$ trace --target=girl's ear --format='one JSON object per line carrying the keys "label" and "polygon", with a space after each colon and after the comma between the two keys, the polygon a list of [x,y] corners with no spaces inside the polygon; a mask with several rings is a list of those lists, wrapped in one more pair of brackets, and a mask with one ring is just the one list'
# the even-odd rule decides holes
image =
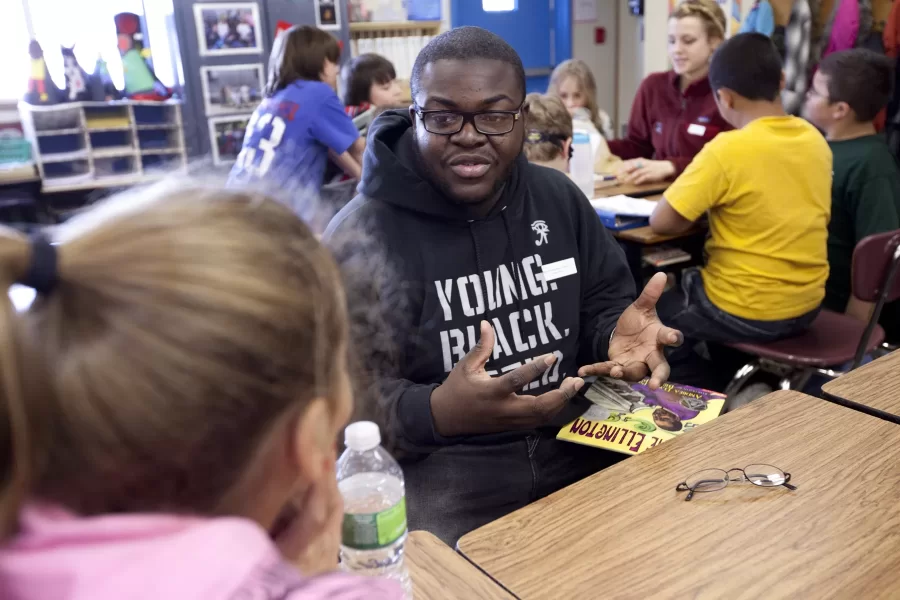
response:
{"label": "girl's ear", "polygon": [[333,429],[332,416],[327,399],[322,398],[314,398],[297,418],[293,429],[293,437],[290,444],[289,459],[296,470],[298,478],[307,481],[317,481],[328,472],[328,461],[334,461],[336,452],[335,439],[330,435]]}

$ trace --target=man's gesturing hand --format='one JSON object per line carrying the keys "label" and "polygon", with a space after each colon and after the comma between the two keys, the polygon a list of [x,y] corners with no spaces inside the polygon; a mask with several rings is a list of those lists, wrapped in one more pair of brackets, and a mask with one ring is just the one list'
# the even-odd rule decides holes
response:
{"label": "man's gesturing hand", "polygon": [[565,379],[559,388],[539,396],[522,395],[518,393],[552,366],[555,360],[553,355],[543,356],[499,377],[489,377],[484,368],[494,349],[494,332],[488,322],[482,320],[479,341],[453,369],[443,384],[434,390],[431,396],[431,409],[436,432],[444,437],[493,433],[538,427],[549,422],[583,386],[583,380],[577,377]]}
{"label": "man's gesturing hand", "polygon": [[664,290],[666,279],[665,274],[657,273],[649,281],[638,299],[627,308],[619,318],[609,346],[608,361],[581,367],[578,375],[585,376],[597,375],[636,381],[650,374],[649,388],[656,389],[669,378],[670,368],[664,356],[664,347],[669,346],[680,346],[683,342],[683,335],[679,331],[661,324],[656,312],[656,305]]}

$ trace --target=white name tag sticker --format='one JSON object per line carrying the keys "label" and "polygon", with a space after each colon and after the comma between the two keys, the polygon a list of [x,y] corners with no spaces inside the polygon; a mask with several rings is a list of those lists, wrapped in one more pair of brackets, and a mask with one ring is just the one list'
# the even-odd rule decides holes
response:
{"label": "white name tag sticker", "polygon": [[549,282],[567,276],[577,274],[577,267],[574,258],[569,258],[557,262],[549,263],[543,265],[543,273],[545,281]]}
{"label": "white name tag sticker", "polygon": [[706,127],[704,125],[696,124],[690,124],[687,130],[688,134],[700,136],[704,135],[706,131]]}

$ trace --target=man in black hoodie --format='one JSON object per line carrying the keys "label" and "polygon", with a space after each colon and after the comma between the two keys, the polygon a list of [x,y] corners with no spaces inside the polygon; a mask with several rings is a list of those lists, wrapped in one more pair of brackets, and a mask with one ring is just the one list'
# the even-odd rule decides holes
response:
{"label": "man in black hoodie", "polygon": [[554,437],[567,414],[560,414],[584,382],[579,376],[600,375],[637,379],[651,373],[651,387],[658,387],[669,375],[662,346],[680,344],[681,334],[660,324],[654,309],[666,278],[658,274],[635,303],[633,281],[622,253],[581,192],[565,174],[528,163],[523,155],[525,76],[520,57],[502,39],[480,28],[464,27],[439,35],[420,52],[411,75],[412,108],[384,113],[371,125],[359,193],[332,221],[324,235],[345,265],[361,257],[338,246],[359,231],[374,236],[392,271],[396,289],[383,291],[383,298],[402,291],[404,301],[389,317],[400,350],[395,372],[378,381],[382,426],[405,471],[409,528],[430,530],[451,545],[463,534],[617,461],[620,455],[557,441]]}

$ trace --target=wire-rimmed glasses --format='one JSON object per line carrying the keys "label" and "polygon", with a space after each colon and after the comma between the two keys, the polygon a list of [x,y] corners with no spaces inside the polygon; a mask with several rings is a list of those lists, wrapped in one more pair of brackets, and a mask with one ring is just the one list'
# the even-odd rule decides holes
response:
{"label": "wire-rimmed glasses", "polygon": [[521,116],[522,107],[512,111],[494,110],[471,112],[441,109],[435,110],[424,110],[416,105],[414,109],[428,132],[439,135],[454,135],[460,132],[466,123],[470,121],[478,132],[484,135],[504,135],[510,133]]}
{"label": "wire-rimmed glasses", "polygon": [[[676,487],[676,491],[688,491],[685,501],[690,501],[695,493],[702,492],[714,492],[725,488],[729,482],[748,482],[761,487],[777,487],[782,486],[795,491],[797,486],[790,484],[791,475],[772,465],[760,464],[753,464],[743,468],[733,468],[728,470],[718,469],[707,469],[694,473]],[[733,477],[732,473],[738,473],[738,477]]]}

